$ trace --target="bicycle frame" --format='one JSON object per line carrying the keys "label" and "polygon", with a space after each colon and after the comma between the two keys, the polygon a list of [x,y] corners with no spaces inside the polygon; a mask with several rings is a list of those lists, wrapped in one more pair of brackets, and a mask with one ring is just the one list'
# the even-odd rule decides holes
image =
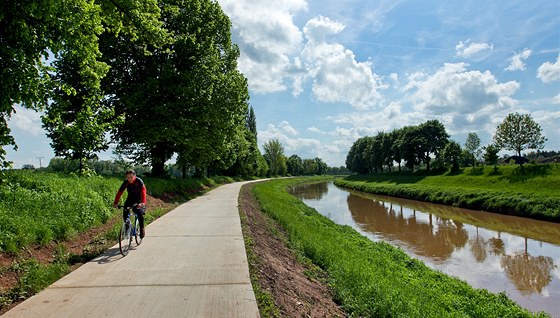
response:
{"label": "bicycle frame", "polygon": [[[128,228],[127,227],[127,222],[123,222],[121,228],[119,232],[119,248],[122,255],[127,256],[132,244],[132,238],[134,237],[137,246],[141,244],[142,240],[140,236],[139,222],[137,213],[133,212],[133,208],[137,206],[137,203],[131,207],[127,207],[126,209],[129,214],[129,219]],[[133,214],[133,218],[130,217]],[[118,206],[121,208],[123,206]]]}

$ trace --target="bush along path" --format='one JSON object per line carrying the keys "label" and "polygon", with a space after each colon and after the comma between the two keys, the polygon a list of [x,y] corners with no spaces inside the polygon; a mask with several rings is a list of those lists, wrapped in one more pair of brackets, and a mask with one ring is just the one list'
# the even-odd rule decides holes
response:
{"label": "bush along path", "polygon": [[373,242],[349,227],[337,225],[288,193],[286,187],[304,182],[302,179],[285,179],[259,183],[255,184],[252,191],[263,211],[284,229],[289,240],[289,245],[294,247],[313,263],[324,271],[327,282],[334,292],[334,299],[349,316],[356,317],[525,317],[548,317],[547,313],[532,313],[516,304],[503,293],[495,294],[483,289],[475,289],[465,282],[429,268],[420,261],[413,259],[397,248],[382,242]]}

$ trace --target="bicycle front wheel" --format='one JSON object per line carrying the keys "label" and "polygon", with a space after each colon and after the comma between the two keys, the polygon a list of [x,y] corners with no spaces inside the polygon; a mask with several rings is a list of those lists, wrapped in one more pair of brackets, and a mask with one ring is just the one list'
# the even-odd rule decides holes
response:
{"label": "bicycle front wheel", "polygon": [[130,234],[131,231],[130,226],[128,230],[126,229],[126,225],[124,222],[121,227],[121,229],[119,233],[119,248],[122,255],[125,256],[128,254],[130,248],[131,238]]}
{"label": "bicycle front wheel", "polygon": [[142,242],[142,238],[140,236],[140,230],[139,221],[137,218],[135,221],[135,240],[137,245],[140,245]]}

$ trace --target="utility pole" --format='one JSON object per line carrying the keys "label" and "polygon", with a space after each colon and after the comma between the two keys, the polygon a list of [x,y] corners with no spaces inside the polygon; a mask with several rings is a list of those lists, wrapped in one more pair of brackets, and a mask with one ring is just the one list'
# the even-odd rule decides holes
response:
{"label": "utility pole", "polygon": [[42,161],[41,160],[45,157],[36,157],[36,159],[38,159],[40,164],[40,168],[42,168]]}

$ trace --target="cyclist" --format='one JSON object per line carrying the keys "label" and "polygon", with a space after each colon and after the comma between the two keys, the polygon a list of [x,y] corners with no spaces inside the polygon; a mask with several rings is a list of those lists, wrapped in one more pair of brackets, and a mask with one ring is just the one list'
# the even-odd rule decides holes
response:
{"label": "cyclist", "polygon": [[138,206],[133,207],[133,212],[137,214],[140,227],[140,238],[145,237],[144,222],[144,218],[146,199],[146,188],[144,183],[136,174],[134,170],[129,170],[125,172],[126,178],[120,187],[116,195],[113,205],[116,208],[124,191],[127,189],[128,195],[124,205],[123,215],[123,219],[127,226],[130,224],[128,208],[136,204]]}

